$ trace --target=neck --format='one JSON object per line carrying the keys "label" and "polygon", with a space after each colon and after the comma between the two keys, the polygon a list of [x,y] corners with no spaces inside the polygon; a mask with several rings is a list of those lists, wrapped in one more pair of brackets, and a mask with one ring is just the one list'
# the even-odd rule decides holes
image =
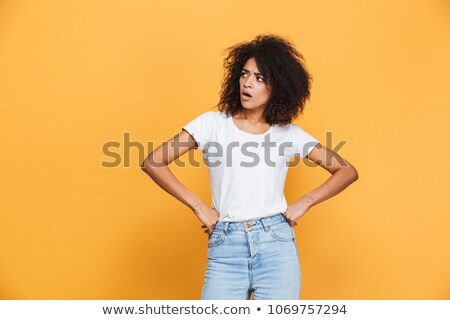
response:
{"label": "neck", "polygon": [[259,110],[257,109],[250,110],[246,109],[243,108],[240,113],[242,117],[243,118],[247,119],[250,122],[255,124],[258,123],[266,123],[264,115],[263,116],[264,109]]}

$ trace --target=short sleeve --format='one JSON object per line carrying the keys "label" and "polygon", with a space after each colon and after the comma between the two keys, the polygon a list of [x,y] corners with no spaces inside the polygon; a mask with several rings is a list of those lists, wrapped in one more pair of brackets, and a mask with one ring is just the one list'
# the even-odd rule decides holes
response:
{"label": "short sleeve", "polygon": [[181,128],[186,131],[194,138],[198,145],[198,149],[203,150],[204,145],[211,140],[212,132],[214,127],[213,120],[214,113],[211,111],[204,113],[199,116],[188,123]]}
{"label": "short sleeve", "polygon": [[306,157],[319,142],[317,139],[303,129],[294,124],[293,125],[293,136],[294,152],[294,156],[302,158]]}

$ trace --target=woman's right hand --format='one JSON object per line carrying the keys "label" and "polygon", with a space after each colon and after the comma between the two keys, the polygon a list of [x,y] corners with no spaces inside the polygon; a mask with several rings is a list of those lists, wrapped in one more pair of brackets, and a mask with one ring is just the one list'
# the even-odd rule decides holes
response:
{"label": "woman's right hand", "polygon": [[209,235],[213,232],[213,231],[215,224],[219,221],[220,215],[218,211],[212,208],[211,208],[205,204],[202,204],[199,208],[195,209],[194,212],[199,220],[203,223],[202,228],[206,228],[207,229],[203,232]]}

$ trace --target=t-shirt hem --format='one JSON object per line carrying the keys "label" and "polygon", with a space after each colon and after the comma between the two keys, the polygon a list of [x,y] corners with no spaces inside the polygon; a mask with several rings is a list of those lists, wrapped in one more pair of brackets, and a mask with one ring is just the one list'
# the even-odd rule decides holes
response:
{"label": "t-shirt hem", "polygon": [[184,127],[182,127],[182,130],[186,131],[194,140],[196,144],[194,148],[195,149],[201,149],[199,144],[198,142],[190,131],[191,130],[189,130]]}

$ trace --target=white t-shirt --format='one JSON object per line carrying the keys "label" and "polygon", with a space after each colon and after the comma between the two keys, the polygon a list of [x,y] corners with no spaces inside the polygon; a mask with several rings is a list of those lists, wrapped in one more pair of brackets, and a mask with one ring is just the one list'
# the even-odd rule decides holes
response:
{"label": "white t-shirt", "polygon": [[212,207],[220,213],[220,220],[241,222],[258,219],[287,211],[287,204],[284,194],[285,180],[291,157],[305,157],[319,141],[296,125],[291,123],[286,126],[273,125],[264,134],[252,134],[239,129],[235,124],[231,116],[227,117],[225,113],[218,111],[210,111],[202,114],[184,126],[183,129],[192,135],[201,150],[209,170],[212,199]]}

